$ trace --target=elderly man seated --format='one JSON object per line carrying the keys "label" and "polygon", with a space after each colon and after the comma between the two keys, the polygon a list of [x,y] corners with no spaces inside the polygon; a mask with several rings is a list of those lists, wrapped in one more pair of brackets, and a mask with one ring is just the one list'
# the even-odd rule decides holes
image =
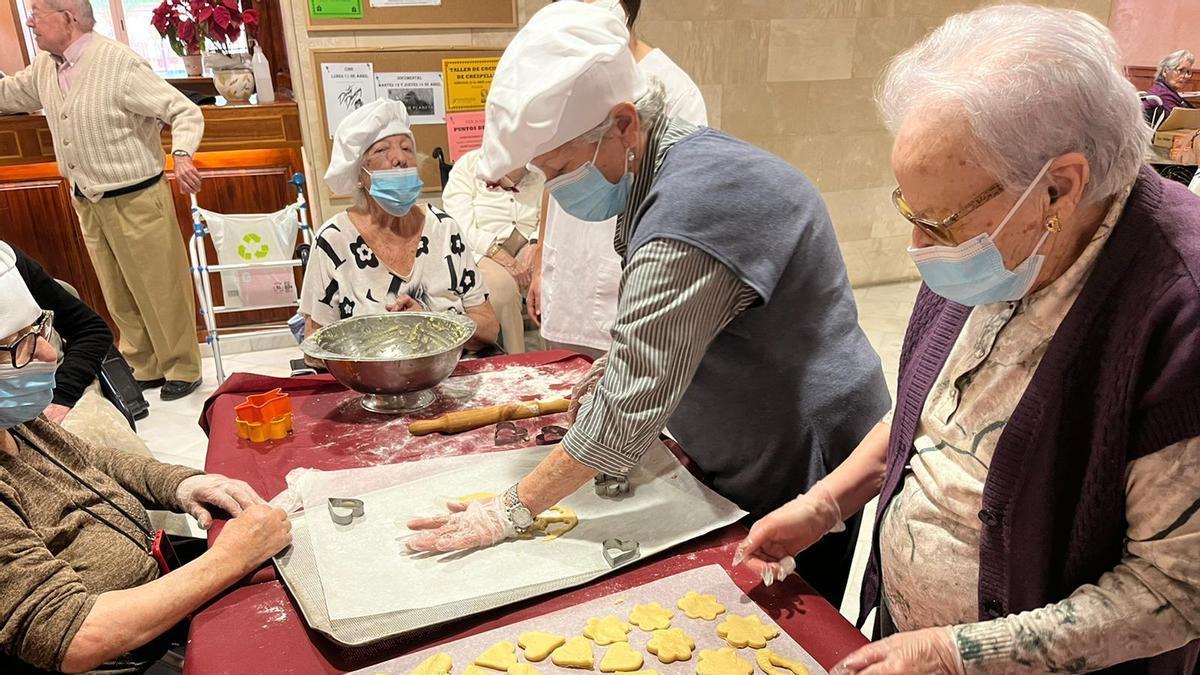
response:
{"label": "elderly man seated", "polygon": [[486,289],[467,242],[452,216],[430,205],[416,205],[423,185],[418,173],[415,141],[410,130],[407,111],[401,102],[381,99],[357,109],[343,120],[335,132],[333,153],[325,179],[333,193],[354,196],[353,206],[329,219],[317,232],[316,245],[307,266],[299,311],[306,317],[306,332],[348,317],[398,311],[456,312],[475,320],[477,331],[465,347],[476,351],[495,343],[500,329]]}
{"label": "elderly man seated", "polygon": [[523,295],[529,290],[538,245],[536,241],[545,179],[538,174],[521,168],[507,178],[518,188],[514,191],[491,190],[476,177],[479,149],[465,154],[455,163],[443,192],[443,207],[460,225],[490,293],[489,297],[499,318],[502,344],[507,352],[512,354],[525,352],[522,306]]}
{"label": "elderly man seated", "polygon": [[[246,483],[89,444],[41,416],[52,400],[58,355],[47,339],[52,330],[53,315],[39,308],[15,268],[15,256],[7,246],[0,247],[0,399],[0,587],[0,673],[18,673],[46,671],[128,673],[141,672],[166,649],[164,632],[290,543],[290,525],[283,510],[269,508]],[[212,506],[234,515],[212,548],[192,562],[174,568],[147,516],[146,507],[185,511],[197,517],[203,528],[212,523]]]}

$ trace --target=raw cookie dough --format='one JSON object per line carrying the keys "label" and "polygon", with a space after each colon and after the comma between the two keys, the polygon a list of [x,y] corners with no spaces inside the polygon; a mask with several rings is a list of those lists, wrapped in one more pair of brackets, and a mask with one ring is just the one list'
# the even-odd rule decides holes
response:
{"label": "raw cookie dough", "polygon": [[512,666],[518,663],[516,655],[516,645],[509,641],[501,641],[488,648],[484,654],[475,659],[474,664],[481,667],[499,671],[506,671]]}
{"label": "raw cookie dough", "polygon": [[670,627],[671,621],[674,615],[672,611],[655,602],[635,606],[629,616],[629,622],[637,626],[644,631],[652,632],[658,630],[664,630]]}
{"label": "raw cookie dough", "polygon": [[494,493],[480,492],[478,493],[474,493],[458,497],[457,501],[464,503],[467,503],[475,501],[483,501],[494,498],[497,495]]}
{"label": "raw cookie dough", "polygon": [[[578,524],[578,517],[572,509],[559,505],[554,505],[536,517],[533,524],[525,534],[519,536],[519,538],[529,540],[541,536],[543,541],[551,541],[561,537],[575,528]],[[457,501],[465,503],[476,501],[484,501],[496,497],[495,493],[480,492],[457,497]],[[556,524],[560,527],[550,527]]]}
{"label": "raw cookie dough", "polygon": [[450,675],[452,668],[452,660],[450,655],[445,653],[440,653],[426,659],[422,662],[412,671],[410,675]]}
{"label": "raw cookie dough", "polygon": [[589,618],[583,631],[583,635],[595,641],[597,645],[603,646],[618,642],[628,642],[627,634],[632,630],[632,626],[612,615],[601,618]]}
{"label": "raw cookie dough", "polygon": [[531,665],[518,663],[508,668],[507,675],[540,675],[540,672]]}
{"label": "raw cookie dough", "polygon": [[469,664],[462,675],[495,675],[490,671],[473,664]]}
{"label": "raw cookie dough", "polygon": [[712,621],[719,615],[725,613],[725,607],[718,603],[715,596],[706,594],[701,594],[695,591],[688,591],[682,599],[677,602],[677,606],[690,618]]}
{"label": "raw cookie dough", "polygon": [[668,664],[673,662],[690,660],[695,646],[694,641],[679,628],[654,631],[653,636],[646,645],[647,651],[657,656],[661,663]]}
{"label": "raw cookie dough", "polygon": [[726,640],[730,646],[737,648],[751,647],[756,649],[766,647],[767,641],[778,636],[779,630],[773,625],[763,624],[757,616],[743,616],[731,615],[717,627],[717,634]]}
{"label": "raw cookie dough", "polygon": [[793,675],[809,675],[809,670],[803,663],[785,658],[767,649],[757,649],[756,654],[756,662],[765,675],[788,675],[788,670]]}
{"label": "raw cookie dough", "polygon": [[542,632],[533,631],[520,634],[518,644],[524,651],[525,656],[529,661],[540,662],[546,659],[554,650],[563,645],[567,640],[563,637],[558,635]]}
{"label": "raw cookie dough", "polygon": [[639,670],[643,666],[644,662],[642,654],[634,649],[626,642],[617,642],[608,648],[600,663],[600,670],[604,673],[625,673]]}
{"label": "raw cookie dough", "polygon": [[728,647],[717,650],[701,650],[699,658],[699,662],[696,669],[697,675],[753,675],[754,666],[751,662],[737,656],[736,650]]}
{"label": "raw cookie dough", "polygon": [[576,636],[571,638],[562,646],[553,651],[550,658],[555,665],[566,668],[592,669],[594,662],[592,642],[585,637]]}

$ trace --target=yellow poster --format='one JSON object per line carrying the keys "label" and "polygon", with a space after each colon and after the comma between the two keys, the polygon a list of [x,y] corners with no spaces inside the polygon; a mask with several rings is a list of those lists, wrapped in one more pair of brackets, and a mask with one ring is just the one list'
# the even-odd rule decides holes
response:
{"label": "yellow poster", "polygon": [[443,59],[442,64],[445,88],[446,110],[451,112],[483,110],[499,57],[488,58],[471,58]]}

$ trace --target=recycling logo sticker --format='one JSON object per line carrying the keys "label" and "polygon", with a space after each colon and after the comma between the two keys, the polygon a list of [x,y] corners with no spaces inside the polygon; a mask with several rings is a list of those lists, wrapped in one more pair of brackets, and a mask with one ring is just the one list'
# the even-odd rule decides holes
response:
{"label": "recycling logo sticker", "polygon": [[257,234],[252,232],[244,235],[242,241],[237,250],[239,257],[246,261],[251,261],[255,259],[262,259],[269,255],[270,249],[268,245],[262,242],[262,238]]}

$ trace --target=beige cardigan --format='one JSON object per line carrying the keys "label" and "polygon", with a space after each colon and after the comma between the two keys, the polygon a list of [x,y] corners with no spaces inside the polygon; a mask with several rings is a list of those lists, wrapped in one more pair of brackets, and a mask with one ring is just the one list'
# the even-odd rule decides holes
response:
{"label": "beige cardigan", "polygon": [[141,56],[123,44],[96,33],[81,58],[80,73],[64,97],[58,83],[56,59],[47,52],[40,52],[31,66],[10,77],[0,79],[0,112],[32,112],[43,108],[52,134],[59,170],[89,199],[96,202],[103,192],[138,183],[163,171],[165,160],[159,133],[164,122],[172,127],[173,149],[194,153],[203,135],[204,119],[199,108],[157,74]]}

